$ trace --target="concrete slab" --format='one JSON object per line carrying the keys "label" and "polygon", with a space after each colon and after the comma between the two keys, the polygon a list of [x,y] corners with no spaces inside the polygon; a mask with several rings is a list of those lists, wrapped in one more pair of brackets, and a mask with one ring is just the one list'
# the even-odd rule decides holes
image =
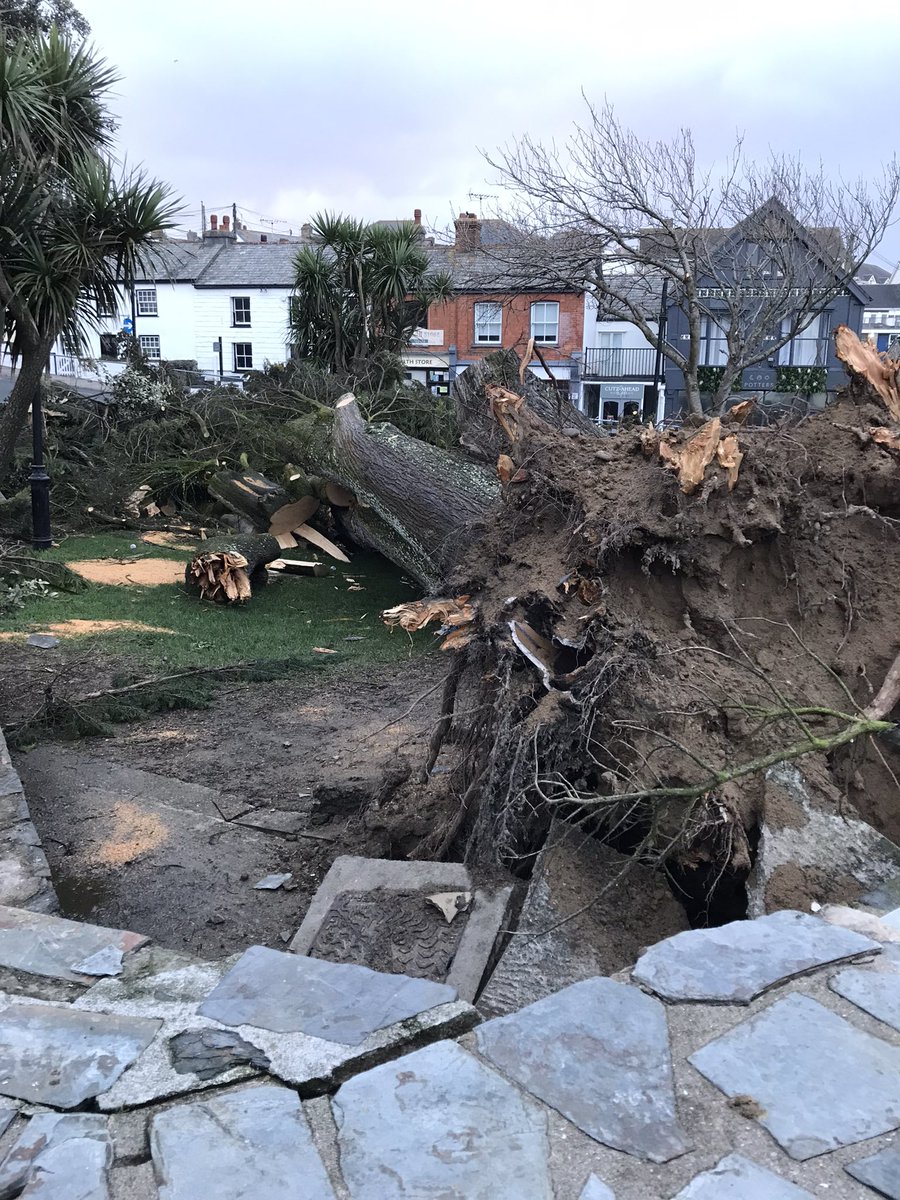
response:
{"label": "concrete slab", "polygon": [[294,1092],[273,1085],[243,1089],[195,1103],[173,1107],[157,1115],[151,1123],[151,1150],[161,1200],[197,1200],[204,1196],[220,1200],[248,1200],[249,1196],[276,1200],[335,1200],[335,1193],[316,1150],[299,1101]]}
{"label": "concrete slab", "polygon": [[[492,956],[512,893],[512,886],[478,887],[464,864],[396,861],[342,856],[336,859],[320,886],[290,947],[292,953],[444,982],[455,988],[462,999],[474,1000]],[[471,898],[449,923],[428,897],[438,893],[471,894]]]}
{"label": "concrete slab", "polygon": [[73,1108],[107,1091],[150,1043],[159,1028],[159,1022],[151,1019],[87,1013],[51,1005],[10,1004],[3,1012],[0,1027],[0,1094],[63,1109]]}
{"label": "concrete slab", "polygon": [[602,1144],[654,1162],[665,1162],[686,1152],[689,1144],[678,1123],[665,1011],[661,1003],[632,986],[603,977],[575,984],[514,1014],[488,1021],[476,1031],[478,1052],[522,1087],[563,1114],[579,1128]]}
{"label": "concrete slab", "polygon": [[668,1001],[698,1001],[746,1004],[776,984],[820,966],[869,953],[880,954],[882,946],[870,938],[823,921],[809,914],[784,910],[750,921],[736,921],[720,927],[686,931],[653,946],[640,957],[632,973],[633,978]]}
{"label": "concrete slab", "polygon": [[632,965],[647,943],[689,928],[685,912],[672,895],[663,875],[603,845],[557,820],[552,826],[545,847],[539,855],[516,928],[477,1002],[480,1011],[488,1017],[511,1013],[574,982],[600,975],[608,975]]}
{"label": "concrete slab", "polygon": [[690,1063],[729,1097],[745,1097],[754,1115],[793,1159],[804,1160],[890,1131],[900,1126],[900,1049],[860,1030],[813,999],[796,993],[780,1000],[690,1056]]}
{"label": "concrete slab", "polygon": [[148,938],[132,932],[71,921],[57,916],[0,906],[0,966],[88,986],[95,982],[95,977],[75,969],[82,961],[111,948],[126,954],[145,944]]}
{"label": "concrete slab", "polygon": [[547,1160],[546,1120],[540,1109],[494,1071],[451,1042],[441,1042],[356,1076],[340,1088],[333,1100],[343,1174],[352,1200],[447,1200],[451,1197],[483,1200],[552,1200],[553,1194]]}

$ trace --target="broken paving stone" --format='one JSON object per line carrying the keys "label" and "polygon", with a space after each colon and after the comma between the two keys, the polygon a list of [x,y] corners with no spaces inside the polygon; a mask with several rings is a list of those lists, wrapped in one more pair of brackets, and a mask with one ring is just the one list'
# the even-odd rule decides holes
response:
{"label": "broken paving stone", "polygon": [[255,1046],[245,1041],[232,1031],[210,1028],[183,1031],[170,1039],[169,1044],[174,1070],[180,1074],[193,1074],[200,1080],[206,1081],[234,1067],[248,1065],[265,1071],[271,1066],[266,1055]]}
{"label": "broken paving stone", "polygon": [[59,646],[59,639],[53,635],[36,633],[28,636],[26,640],[26,645],[30,647],[42,649],[52,649]]}
{"label": "broken paving stone", "polygon": [[112,1161],[112,1145],[105,1117],[90,1113],[62,1114],[46,1113],[32,1117],[0,1166],[0,1197],[17,1196],[16,1185],[28,1186],[24,1196],[53,1200],[109,1200],[105,1174]]}
{"label": "broken paving stone", "polygon": [[890,1146],[876,1154],[860,1159],[845,1165],[845,1171],[860,1182],[874,1189],[891,1200],[900,1200],[900,1147]]}
{"label": "broken paving stone", "polygon": [[337,1125],[341,1167],[352,1200],[396,1200],[409,1196],[424,1200],[462,1197],[471,1200],[550,1200],[553,1195],[549,1172],[546,1118],[543,1112],[501,1076],[453,1042],[443,1041],[362,1073],[343,1084],[332,1101]]}
{"label": "broken paving stone", "polygon": [[586,1183],[580,1195],[579,1200],[616,1200],[614,1192],[593,1173]]}
{"label": "broken paving stone", "polygon": [[123,969],[123,951],[118,947],[110,945],[77,963],[72,963],[72,970],[77,973],[93,976],[112,976],[120,974]]}
{"label": "broken paving stone", "polygon": [[160,1200],[197,1200],[205,1195],[220,1200],[247,1200],[251,1197],[267,1200],[334,1200],[335,1194],[316,1149],[297,1094],[287,1089],[269,1085],[236,1091],[200,1102],[173,1107],[155,1116],[151,1128],[151,1152],[158,1182]]}
{"label": "broken paving stone", "polygon": [[160,1026],[159,1020],[84,1012],[52,1005],[11,1004],[3,1010],[0,1022],[0,1094],[64,1109],[72,1108],[107,1091],[150,1043]]}
{"label": "broken paving stone", "polygon": [[798,1187],[792,1183],[738,1154],[732,1154],[721,1160],[714,1168],[699,1175],[676,1196],[673,1200],[813,1200],[811,1193]]}
{"label": "broken paving stone", "polygon": [[0,1136],[4,1133],[18,1112],[17,1108],[0,1103]]}
{"label": "broken paving stone", "polygon": [[73,965],[110,946],[127,953],[146,943],[148,939],[140,934],[71,921],[58,917],[0,905],[0,966],[43,976],[80,983],[94,982],[75,970]]}
{"label": "broken paving stone", "polygon": [[506,1015],[575,982],[631,967],[645,945],[689,928],[683,907],[674,898],[663,873],[619,853],[559,821],[553,821],[545,846],[539,854],[516,929],[478,1000],[479,1010],[487,1016]]}
{"label": "broken paving stone", "polygon": [[290,882],[293,878],[292,873],[284,873],[282,874],[270,874],[261,879],[253,885],[255,890],[277,890]]}
{"label": "broken paving stone", "polygon": [[476,1032],[479,1051],[506,1074],[600,1143],[653,1162],[665,1162],[684,1153],[689,1145],[677,1121],[667,1023],[662,1003],[633,986],[602,977],[574,984],[513,1014],[487,1021]]}
{"label": "broken paving stone", "polygon": [[855,1004],[861,1009],[900,1032],[900,970],[893,966],[888,969],[878,971],[861,968],[845,968],[829,980],[829,987],[838,994]]}
{"label": "broken paving stone", "polygon": [[900,1125],[900,1049],[862,1031],[807,996],[792,993],[689,1056],[692,1065],[729,1097],[751,1096],[763,1110],[758,1119],[790,1156],[801,1161],[890,1131]]}
{"label": "broken paving stone", "polygon": [[774,985],[820,966],[866,953],[880,953],[882,947],[873,940],[805,913],[784,910],[750,921],[740,920],[715,928],[688,930],[651,947],[640,957],[633,971],[633,978],[667,1000],[747,1003]]}
{"label": "broken paving stone", "polygon": [[447,985],[401,975],[379,973],[357,965],[335,963],[294,955],[260,946],[250,947],[199,1008],[199,1013],[229,1026],[248,1025],[277,1032],[298,1032],[347,1045],[359,1045],[371,1033],[456,999],[458,993]]}

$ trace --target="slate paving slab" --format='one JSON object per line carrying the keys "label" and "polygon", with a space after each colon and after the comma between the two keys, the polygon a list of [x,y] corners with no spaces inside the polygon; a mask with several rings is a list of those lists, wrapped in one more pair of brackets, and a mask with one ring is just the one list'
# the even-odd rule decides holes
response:
{"label": "slate paving slab", "polygon": [[484,1200],[552,1200],[545,1114],[506,1080],[455,1043],[443,1041],[356,1076],[341,1087],[332,1101],[338,1132],[341,1168],[352,1200],[448,1200],[452,1197]]}
{"label": "slate paving slab", "polygon": [[831,989],[863,1010],[896,1030],[900,1032],[900,970],[893,966],[889,969],[878,971],[862,968],[845,968],[828,981]]}
{"label": "slate paving slab", "polygon": [[40,1114],[32,1117],[0,1166],[0,1196],[17,1196],[16,1185],[26,1188],[24,1197],[39,1197],[43,1200],[108,1200],[107,1174],[113,1158],[112,1145],[106,1118],[95,1114],[80,1113],[76,1114]]}
{"label": "slate paving slab", "polygon": [[71,921],[55,916],[0,905],[0,966],[48,977],[89,985],[95,981],[92,977],[74,970],[74,965],[112,947],[125,954],[145,944],[148,938],[135,933]]}
{"label": "slate paving slab", "polygon": [[595,1175],[592,1173],[580,1195],[579,1200],[616,1200],[614,1192]]}
{"label": "slate paving slab", "polygon": [[811,1193],[739,1154],[732,1154],[721,1160],[714,1168],[699,1175],[676,1196],[673,1200],[814,1200]]}
{"label": "slate paving slab", "polygon": [[65,1109],[74,1107],[106,1091],[137,1058],[150,1043],[160,1024],[157,1020],[84,1012],[52,1005],[11,1004],[2,1013],[0,1024],[0,1094]]}
{"label": "slate paving slab", "polygon": [[562,1114],[597,1141],[640,1158],[663,1163],[690,1148],[677,1120],[666,1015],[661,1003],[635,987],[600,977],[574,984],[513,1014],[488,1021],[476,1033],[478,1050],[507,1075]]}
{"label": "slate paving slab", "polygon": [[245,1024],[282,1033],[298,1032],[351,1046],[359,1045],[371,1033],[456,999],[458,993],[447,985],[401,975],[383,974],[358,965],[333,963],[255,946],[249,948],[199,1008],[199,1013],[230,1026]]}
{"label": "slate paving slab", "polygon": [[176,1106],[157,1115],[151,1124],[151,1152],[161,1200],[250,1200],[334,1200],[335,1194],[314,1144],[297,1095],[288,1089],[271,1085],[243,1089],[200,1102]]}
{"label": "slate paving slab", "polygon": [[762,1109],[758,1119],[790,1156],[801,1161],[890,1131],[900,1125],[900,1049],[858,1029],[811,998],[792,993],[689,1056],[689,1061],[727,1096],[748,1096]]}
{"label": "slate paving slab", "polygon": [[[96,1103],[103,1112],[132,1107],[190,1092],[204,1086],[205,1065],[184,1053],[184,1033],[228,1037],[236,1050],[260,1063],[267,1059],[269,1073],[311,1095],[332,1089],[352,1072],[368,1068],[383,1059],[436,1038],[458,1036],[478,1022],[478,1014],[467,1002],[444,1004],[368,1036],[360,1045],[352,1047],[299,1033],[278,1033],[244,1024],[230,1030],[197,1010],[232,966],[234,960],[206,963],[185,961],[185,956],[152,948],[140,954],[151,959],[132,974],[102,980],[74,1002],[75,1009],[161,1019],[160,1031],[138,1060]],[[259,1073],[254,1066],[233,1065],[214,1076],[216,1086],[247,1079]]]}
{"label": "slate paving slab", "polygon": [[855,1161],[845,1166],[847,1173],[860,1182],[874,1189],[891,1200],[900,1200],[900,1147],[891,1146],[875,1154]]}
{"label": "slate paving slab", "polygon": [[14,1107],[5,1105],[0,1101],[0,1135],[2,1135],[9,1126],[19,1110]]}
{"label": "slate paving slab", "polygon": [[688,930],[653,946],[641,956],[631,975],[666,1000],[735,1003],[748,1003],[774,985],[828,963],[841,961],[865,953],[881,953],[881,944],[851,930],[832,925],[808,914],[785,909],[751,921],[736,921],[716,928]]}

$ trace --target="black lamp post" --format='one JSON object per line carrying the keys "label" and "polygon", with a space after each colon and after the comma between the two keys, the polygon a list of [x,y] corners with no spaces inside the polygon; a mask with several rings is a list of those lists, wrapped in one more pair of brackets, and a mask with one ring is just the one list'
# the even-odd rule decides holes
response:
{"label": "black lamp post", "polygon": [[40,381],[37,382],[32,402],[32,426],[33,460],[31,473],[29,477],[32,505],[32,544],[34,549],[49,549],[52,545],[50,518],[50,479],[44,464],[43,418]]}

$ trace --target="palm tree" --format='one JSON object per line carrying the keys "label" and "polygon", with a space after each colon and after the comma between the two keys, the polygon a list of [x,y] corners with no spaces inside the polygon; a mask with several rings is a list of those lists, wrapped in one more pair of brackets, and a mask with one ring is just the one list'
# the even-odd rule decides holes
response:
{"label": "palm tree", "polygon": [[166,186],[136,170],[117,173],[106,154],[113,128],[104,104],[105,93],[117,77],[95,51],[52,30],[47,37],[24,37],[12,46],[0,46],[0,315],[2,334],[20,368],[7,405],[0,412],[0,476],[11,466],[14,448],[36,394],[52,346],[60,337],[74,353],[84,348],[86,330],[96,323],[99,312],[112,307],[120,289],[131,281],[141,258],[152,252],[151,234],[172,226],[178,206]]}
{"label": "palm tree", "polygon": [[397,355],[420,322],[428,305],[451,295],[452,283],[449,273],[431,272],[420,226],[410,221],[394,226],[367,224],[346,217],[324,214],[316,217],[312,225],[318,245],[301,248],[295,259],[295,290],[292,298],[290,326],[297,355],[347,378],[363,378],[389,355]]}

